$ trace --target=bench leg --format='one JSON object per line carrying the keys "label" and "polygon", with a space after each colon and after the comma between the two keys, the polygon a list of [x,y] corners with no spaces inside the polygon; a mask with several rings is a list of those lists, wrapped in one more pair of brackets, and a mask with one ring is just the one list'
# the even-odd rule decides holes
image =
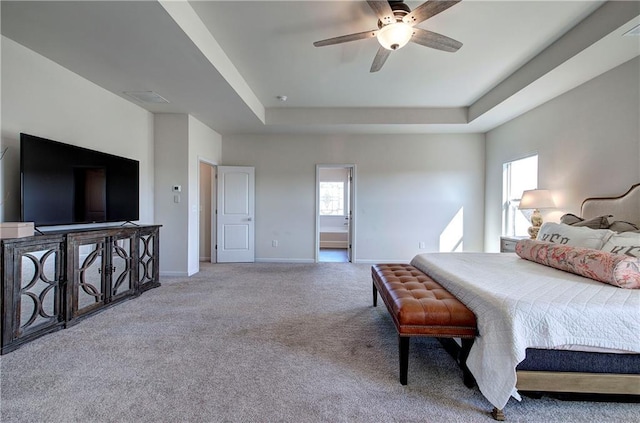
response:
{"label": "bench leg", "polygon": [[377,290],[376,286],[374,282],[372,282],[373,292],[373,306],[376,307],[377,307]]}
{"label": "bench leg", "polygon": [[405,337],[399,336],[399,363],[400,383],[403,385],[407,385],[408,362],[410,337]]}
{"label": "bench leg", "polygon": [[463,372],[463,382],[468,388],[472,388],[476,385],[475,379],[472,374],[468,368],[466,363],[469,353],[475,339],[462,338],[461,340],[462,346],[460,351],[459,360],[460,366]]}
{"label": "bench leg", "polygon": [[466,363],[469,353],[475,339],[463,338],[461,340],[461,347],[451,338],[438,338],[438,339],[447,352],[455,359],[463,373],[463,383],[469,388],[473,388],[476,384],[475,379],[467,367]]}

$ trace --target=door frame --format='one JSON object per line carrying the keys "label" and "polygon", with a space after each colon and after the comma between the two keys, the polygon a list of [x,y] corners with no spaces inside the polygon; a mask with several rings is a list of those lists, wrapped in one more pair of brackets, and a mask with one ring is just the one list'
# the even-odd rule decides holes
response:
{"label": "door frame", "polygon": [[211,254],[210,263],[217,263],[217,194],[217,174],[218,170],[217,165],[212,165],[211,180],[211,219],[210,223],[211,227],[210,246]]}
{"label": "door frame", "polygon": [[316,164],[315,203],[316,203],[315,212],[315,240],[314,259],[315,263],[319,263],[320,237],[320,192],[319,188],[320,178],[320,169],[349,169],[351,174],[349,192],[349,196],[348,200],[351,214],[349,224],[349,233],[348,240],[350,245],[348,245],[348,255],[350,263],[356,263],[356,218],[356,197],[356,177],[357,173],[355,164]]}

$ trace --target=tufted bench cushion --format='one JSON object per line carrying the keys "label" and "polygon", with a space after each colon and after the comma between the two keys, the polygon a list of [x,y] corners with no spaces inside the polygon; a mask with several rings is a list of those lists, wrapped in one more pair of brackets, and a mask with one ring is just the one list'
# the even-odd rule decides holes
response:
{"label": "tufted bench cushion", "polygon": [[465,384],[472,384],[465,362],[477,330],[475,315],[453,295],[418,269],[408,264],[378,264],[371,267],[373,286],[373,305],[377,307],[377,293],[382,298],[393,320],[399,336],[400,368],[400,379],[402,384],[407,384],[407,376],[409,337],[420,336],[446,338],[463,338],[463,344],[459,359],[462,368],[465,373]]}
{"label": "tufted bench cushion", "polygon": [[[476,331],[476,322],[475,315],[462,303],[458,299],[429,277],[411,265],[403,264],[379,264],[372,266],[372,274],[374,290],[378,292],[386,305],[400,335],[418,336],[471,337],[475,337]],[[374,306],[377,299],[374,295]]]}

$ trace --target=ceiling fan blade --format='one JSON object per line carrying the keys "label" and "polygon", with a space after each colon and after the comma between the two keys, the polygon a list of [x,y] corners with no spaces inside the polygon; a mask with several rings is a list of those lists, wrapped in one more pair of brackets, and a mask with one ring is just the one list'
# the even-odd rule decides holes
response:
{"label": "ceiling fan blade", "polygon": [[318,47],[338,44],[348,42],[375,37],[378,31],[376,30],[368,31],[357,33],[336,37],[314,42],[314,46]]}
{"label": "ceiling fan blade", "polygon": [[382,23],[384,25],[386,25],[397,22],[396,21],[394,14],[388,1],[381,1],[367,0],[367,2],[371,8],[376,14],[378,18]]}
{"label": "ceiling fan blade", "polygon": [[458,41],[443,35],[419,28],[413,28],[414,32],[411,41],[421,45],[440,50],[450,52],[456,52],[463,44]]}
{"label": "ceiling fan blade", "polygon": [[385,48],[381,46],[378,50],[378,51],[375,57],[370,70],[371,73],[379,71],[382,67],[391,53],[392,51]]}
{"label": "ceiling fan blade", "polygon": [[415,25],[446,10],[462,0],[443,1],[437,0],[429,0],[417,7],[403,18],[403,22],[407,23],[411,25]]}

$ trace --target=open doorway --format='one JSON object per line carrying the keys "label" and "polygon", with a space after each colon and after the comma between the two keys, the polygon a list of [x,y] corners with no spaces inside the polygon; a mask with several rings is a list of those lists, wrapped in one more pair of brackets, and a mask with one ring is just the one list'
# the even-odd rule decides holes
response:
{"label": "open doorway", "polygon": [[201,262],[207,262],[216,263],[217,259],[215,246],[216,238],[216,222],[215,218],[216,200],[216,185],[215,181],[216,175],[216,166],[210,163],[201,160],[199,163],[199,258]]}
{"label": "open doorway", "polygon": [[355,221],[354,217],[355,201],[355,165],[345,164],[338,165],[316,165],[316,262],[353,262],[355,251]]}

